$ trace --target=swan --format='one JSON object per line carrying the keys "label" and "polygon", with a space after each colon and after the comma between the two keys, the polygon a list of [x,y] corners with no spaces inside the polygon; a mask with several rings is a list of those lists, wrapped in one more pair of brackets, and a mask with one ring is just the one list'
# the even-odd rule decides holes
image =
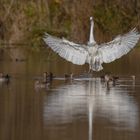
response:
{"label": "swan", "polygon": [[109,63],[121,57],[129,52],[135,46],[138,41],[140,37],[140,35],[136,28],[123,35],[119,35],[111,41],[107,43],[105,43],[98,45],[95,40],[94,37],[93,32],[94,24],[93,17],[90,17],[90,22],[91,26],[90,27],[90,31],[89,40],[87,44],[79,44],[66,40],[68,39],[63,38],[61,39],[46,33],[45,34],[43,38],[44,42],[55,52],[59,54],[60,56],[68,61],[72,62],[74,64],[81,65],[85,65],[83,64],[88,63],[89,65],[89,70],[98,71],[102,70],[103,69],[102,64],[105,63]]}

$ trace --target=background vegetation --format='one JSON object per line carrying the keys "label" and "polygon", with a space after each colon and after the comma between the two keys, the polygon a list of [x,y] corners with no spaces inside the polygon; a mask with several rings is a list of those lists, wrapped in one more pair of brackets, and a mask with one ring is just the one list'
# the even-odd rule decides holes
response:
{"label": "background vegetation", "polygon": [[89,29],[89,17],[92,16],[94,17],[95,25],[95,36],[96,40],[100,43],[106,41],[108,41],[118,34],[126,32],[136,26],[140,30],[140,0],[0,0],[0,44],[28,44],[34,48],[38,48],[38,47],[43,45],[42,37],[45,31],[58,36],[64,36],[71,40],[82,43],[86,43],[88,39]]}

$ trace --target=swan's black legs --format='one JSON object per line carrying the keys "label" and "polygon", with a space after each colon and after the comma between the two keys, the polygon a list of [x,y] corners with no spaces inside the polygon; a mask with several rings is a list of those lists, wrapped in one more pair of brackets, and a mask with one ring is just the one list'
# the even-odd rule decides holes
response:
{"label": "swan's black legs", "polygon": [[91,65],[89,63],[89,68],[88,73],[92,72],[91,71]]}

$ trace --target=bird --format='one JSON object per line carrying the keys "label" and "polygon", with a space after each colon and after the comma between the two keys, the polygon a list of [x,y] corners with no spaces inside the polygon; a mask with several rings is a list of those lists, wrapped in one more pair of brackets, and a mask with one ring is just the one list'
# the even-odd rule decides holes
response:
{"label": "bird", "polygon": [[34,87],[37,89],[43,89],[41,88],[45,89],[43,88],[48,88],[50,84],[49,82],[45,83],[38,80],[36,80],[34,84]]}
{"label": "bird", "polygon": [[8,83],[10,80],[10,76],[8,74],[4,75],[1,71],[0,76],[0,82],[4,82]]}
{"label": "bird", "polygon": [[117,59],[128,53],[137,43],[139,41],[140,35],[136,28],[133,29],[126,33],[125,34],[116,36],[112,41],[106,43],[98,44],[96,42],[94,38],[93,30],[94,28],[94,24],[93,17],[90,17],[90,29],[89,42],[88,40],[87,44],[78,44],[68,40],[63,37],[64,38],[59,38],[51,35],[46,32],[43,38],[44,41],[47,45],[49,47],[55,52],[68,61],[72,62],[74,64],[81,65],[85,65],[83,64],[88,63],[89,65],[89,71],[101,71],[103,68],[102,64],[104,63],[108,63],[112,62]]}
{"label": "bird", "polygon": [[116,85],[116,81],[120,78],[118,76],[114,76],[109,73],[107,73],[103,76],[101,76],[101,81],[104,82],[105,82],[105,87],[106,85],[107,89],[110,89],[110,84],[114,86]]}
{"label": "bird", "polygon": [[66,81],[67,80],[73,80],[74,76],[73,78],[73,73],[69,73],[71,74],[65,74],[64,76]]}

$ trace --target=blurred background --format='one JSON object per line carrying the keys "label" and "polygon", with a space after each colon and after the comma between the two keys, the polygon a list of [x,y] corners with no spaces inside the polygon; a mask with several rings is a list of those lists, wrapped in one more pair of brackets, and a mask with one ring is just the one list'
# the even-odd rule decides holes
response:
{"label": "blurred background", "polygon": [[57,36],[63,36],[70,40],[77,42],[83,43],[87,43],[89,32],[89,17],[93,16],[95,24],[95,38],[99,43],[111,40],[113,38],[118,34],[121,34],[127,32],[136,26],[140,30],[140,1],[138,0],[79,0],[0,0],[0,44],[29,44],[33,48],[41,47],[43,43],[42,38],[44,32],[48,32]]}

